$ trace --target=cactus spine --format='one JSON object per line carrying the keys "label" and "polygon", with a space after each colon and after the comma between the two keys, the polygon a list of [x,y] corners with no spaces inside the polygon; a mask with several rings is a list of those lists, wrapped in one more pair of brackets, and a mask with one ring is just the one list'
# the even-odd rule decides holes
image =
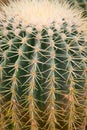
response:
{"label": "cactus spine", "polygon": [[25,1],[21,0],[22,1],[9,1],[9,5],[2,5],[2,12],[0,15],[0,129],[3,130],[59,130],[78,130],[80,129],[85,130],[87,123],[87,25],[86,21],[87,19],[82,17],[82,10],[71,7],[67,2],[62,3],[57,2],[56,0],[51,2],[44,0],[43,1],[39,0],[34,1],[26,0]]}

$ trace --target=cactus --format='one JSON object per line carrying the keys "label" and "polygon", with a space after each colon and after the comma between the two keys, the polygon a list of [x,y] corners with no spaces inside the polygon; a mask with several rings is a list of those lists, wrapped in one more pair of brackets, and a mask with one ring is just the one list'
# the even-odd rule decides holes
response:
{"label": "cactus", "polygon": [[87,18],[82,18],[82,10],[70,5],[67,1],[62,3],[55,0],[54,1],[42,0],[44,1],[38,0],[33,1],[29,0],[22,0],[20,1],[9,1],[9,5],[1,5],[2,11],[0,15],[0,129],[3,130],[85,130],[87,123],[87,24],[86,22]]}

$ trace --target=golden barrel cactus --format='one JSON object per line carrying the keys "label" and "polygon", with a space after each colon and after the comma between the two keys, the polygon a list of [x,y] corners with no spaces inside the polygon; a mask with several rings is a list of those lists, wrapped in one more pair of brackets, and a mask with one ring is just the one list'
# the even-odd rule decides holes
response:
{"label": "golden barrel cactus", "polygon": [[82,17],[82,10],[72,6],[67,2],[59,2],[56,0],[31,0],[10,1],[9,4],[1,6],[2,12],[0,15],[0,130],[85,130],[87,123],[87,19]]}

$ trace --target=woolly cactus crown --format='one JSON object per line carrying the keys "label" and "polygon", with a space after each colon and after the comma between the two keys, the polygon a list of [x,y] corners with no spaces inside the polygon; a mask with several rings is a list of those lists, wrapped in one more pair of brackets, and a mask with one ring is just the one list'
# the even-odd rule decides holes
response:
{"label": "woolly cactus crown", "polygon": [[[32,0],[34,1],[28,0],[22,0],[20,1],[10,1],[10,2],[9,6],[3,6],[2,8],[5,13],[6,17],[6,20],[8,20],[12,18],[14,18],[14,20],[16,26],[17,22],[22,21],[23,23],[21,24],[28,25],[40,25],[51,26],[49,25],[53,22],[56,22],[57,24],[57,25],[61,26],[62,22],[62,18],[63,20],[64,18],[69,25],[70,26],[74,24],[75,24],[80,27],[81,27],[81,30],[85,29],[87,25],[85,21],[85,25],[84,23],[83,25],[84,19],[80,18],[82,17],[82,12],[81,10],[76,8],[77,7],[70,7],[69,3],[63,2],[63,4],[58,2],[57,0],[51,1],[51,2],[48,0]],[[85,27],[83,27],[84,25]]]}

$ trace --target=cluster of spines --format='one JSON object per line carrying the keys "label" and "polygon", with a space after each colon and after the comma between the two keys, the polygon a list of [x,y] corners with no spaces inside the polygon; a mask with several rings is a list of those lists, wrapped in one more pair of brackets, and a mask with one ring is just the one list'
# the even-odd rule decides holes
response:
{"label": "cluster of spines", "polygon": [[[85,106],[86,102],[82,95],[85,93],[86,88],[84,83],[87,76],[86,68],[87,64],[86,51],[86,41],[84,41],[84,36],[81,34],[78,35],[78,29],[73,25],[72,27],[68,27],[66,23],[63,18],[63,22],[60,28],[56,28],[55,23],[54,23],[48,28],[40,26],[34,27],[29,27],[21,28],[21,24],[19,24],[19,27],[14,27],[14,25],[10,23],[5,22],[1,23],[0,40],[1,38],[0,52],[1,50],[0,78],[2,83],[1,88],[4,90],[1,90],[2,95],[6,93],[1,99],[2,104],[5,102],[5,104],[1,106],[2,111],[1,115],[0,124],[1,126],[2,120],[6,123],[4,126],[7,127],[12,124],[14,130],[18,129],[21,130],[23,126],[23,129],[38,130],[40,126],[38,119],[42,121],[45,119],[45,124],[44,128],[50,130],[55,130],[60,127],[62,121],[64,126],[68,126],[67,129],[69,130],[73,130],[81,124],[82,118],[80,121],[80,115],[83,119],[84,114],[82,116],[79,109],[86,110]],[[45,107],[43,119],[39,116],[40,111],[39,105],[36,103],[39,102],[38,104],[43,103]],[[45,96],[46,100],[40,102],[37,93],[38,89],[42,89],[43,94],[40,94]],[[6,101],[2,101],[11,93],[11,98]],[[19,91],[22,89],[23,94],[19,98]],[[40,78],[43,79],[44,83],[40,84]],[[4,106],[7,110],[3,113]],[[24,78],[24,81],[22,85],[22,78]],[[24,71],[23,72],[22,76],[20,71]],[[10,62],[14,57],[14,61]],[[66,103],[63,102],[67,99]],[[22,111],[24,114],[22,117]],[[1,127],[5,130],[6,128]],[[9,76],[10,72],[12,74]],[[87,119],[85,119],[85,123],[86,121]],[[23,101],[20,100],[23,99]],[[4,78],[5,75],[5,80]],[[23,125],[22,124],[23,121]]]}

